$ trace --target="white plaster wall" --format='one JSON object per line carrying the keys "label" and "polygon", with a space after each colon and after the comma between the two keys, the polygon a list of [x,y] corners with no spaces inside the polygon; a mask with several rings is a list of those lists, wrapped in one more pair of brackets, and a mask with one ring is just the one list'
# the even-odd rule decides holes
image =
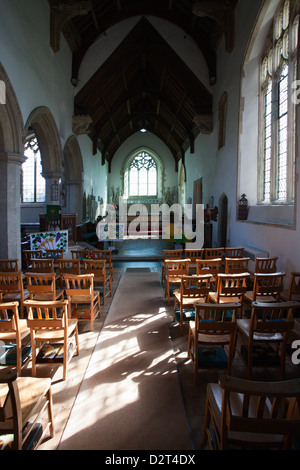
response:
{"label": "white plaster wall", "polygon": [[71,74],[71,52],[62,35],[61,36],[60,52],[54,53],[50,47],[50,10],[48,2],[44,0],[10,0],[1,2],[0,54],[0,59],[8,75],[17,96],[25,123],[32,110],[40,106],[45,106],[49,108],[56,122],[63,145],[72,132],[73,88],[70,82]]}
{"label": "white plaster wall", "polygon": [[[218,52],[218,80],[213,92],[214,124],[214,132],[209,136],[200,135],[196,140],[195,149],[195,155],[186,154],[187,178],[187,195],[192,197],[193,181],[203,176],[203,200],[205,204],[210,196],[214,197],[215,204],[218,205],[220,196],[224,193],[228,196],[228,222],[227,245],[232,246],[248,245],[268,251],[270,256],[279,256],[278,269],[286,271],[286,282],[289,282],[289,275],[292,270],[300,270],[300,236],[298,223],[292,228],[267,224],[236,220],[237,203],[243,188],[238,188],[238,170],[240,98],[241,66],[261,2],[260,0],[254,0],[249,8],[249,2],[239,2],[237,7],[235,48],[231,54],[226,53],[224,49],[224,42],[221,43]],[[226,126],[226,143],[222,149],[217,150],[217,141],[218,125],[217,121],[218,103],[224,91],[228,93],[227,117]],[[256,167],[251,169],[251,152],[257,152],[257,136],[254,132],[253,139],[248,139],[247,146],[250,161],[248,170],[243,168],[251,185],[250,179],[256,178],[257,172]],[[296,204],[297,220],[300,215],[299,210],[299,197],[298,158],[296,158],[296,195],[297,193]],[[213,246],[218,244],[218,223],[213,223]],[[256,116],[249,116],[247,123],[251,126],[251,119],[257,119]],[[295,148],[299,148],[299,138]],[[250,95],[251,90],[247,90]],[[298,117],[298,127],[300,122]]]}
{"label": "white plaster wall", "polygon": [[120,147],[114,155],[111,166],[111,173],[108,174],[108,187],[110,192],[111,187],[122,189],[121,171],[128,156],[137,149],[144,146],[154,151],[161,159],[165,167],[165,188],[166,190],[169,186],[171,190],[173,187],[178,185],[178,174],[175,170],[175,161],[170,151],[164,143],[156,136],[149,132],[144,133],[136,133],[126,140]]}
{"label": "white plaster wall", "polygon": [[78,136],[78,140],[82,155],[84,171],[83,174],[83,190],[86,194],[86,197],[93,194],[96,198],[96,201],[98,206],[96,216],[99,215],[100,205],[98,198],[102,198],[105,206],[107,202],[107,192],[108,164],[102,165],[102,159],[101,154],[98,150],[97,155],[93,155],[92,148],[92,142],[87,134]]}

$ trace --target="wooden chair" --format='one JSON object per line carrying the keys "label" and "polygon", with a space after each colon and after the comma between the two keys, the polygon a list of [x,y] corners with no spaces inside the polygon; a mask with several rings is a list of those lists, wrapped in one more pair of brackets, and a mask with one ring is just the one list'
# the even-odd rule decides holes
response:
{"label": "wooden chair", "polygon": [[209,259],[197,260],[196,263],[196,274],[199,275],[210,274],[212,275],[211,284],[213,285],[215,282],[218,274],[221,270],[222,266],[222,259],[220,258],[217,258],[213,259]]}
{"label": "wooden chair", "polygon": [[93,250],[93,258],[91,259],[96,259],[105,260],[106,262],[106,267],[108,270],[110,276],[112,281],[114,278],[114,273],[112,260],[111,255],[112,257],[112,250]]}
{"label": "wooden chair", "polygon": [[[188,357],[193,361],[195,383],[197,383],[198,375],[198,368],[209,368],[207,367],[227,368],[229,376],[231,373],[231,369],[235,351],[236,331],[236,317],[241,307],[239,303],[218,304],[195,302],[195,321],[190,321],[189,325],[188,348]],[[228,352],[226,357],[224,346],[228,346]],[[200,356],[202,363],[199,363]]]}
{"label": "wooden chair", "polygon": [[22,365],[30,358],[30,351],[22,357],[22,346],[26,346],[26,340],[30,332],[30,331],[27,325],[26,319],[19,319],[18,307],[20,303],[16,302],[7,302],[5,303],[0,303],[0,340],[6,344],[12,344],[14,347],[1,356],[0,365],[16,367],[19,377],[21,374]]}
{"label": "wooden chair", "polygon": [[0,291],[2,294],[2,302],[10,302],[15,301],[19,302],[19,309],[20,317],[23,318],[24,314],[24,301],[29,298],[29,294],[28,290],[24,288],[23,281],[23,274],[20,272],[8,272],[4,273],[0,273]]}
{"label": "wooden chair", "polygon": [[78,259],[59,259],[58,262],[58,270],[60,282],[60,289],[64,289],[63,277],[64,275],[73,274],[79,275],[81,271],[80,270],[81,265],[80,264],[80,260]]}
{"label": "wooden chair", "polygon": [[224,252],[224,248],[205,248],[204,251],[204,259],[214,259],[219,258],[223,259]]}
{"label": "wooden chair", "polygon": [[180,291],[175,291],[174,312],[174,321],[176,316],[176,309],[179,308],[179,314],[180,334],[183,335],[183,328],[184,322],[189,321],[194,318],[188,317],[185,312],[185,308],[194,311],[194,303],[197,301],[202,301],[206,303],[209,301],[210,281],[212,276],[209,273],[208,275],[196,276],[182,276],[181,281],[180,287]]}
{"label": "wooden chair", "polygon": [[218,304],[238,302],[241,304],[241,310],[239,316],[241,319],[242,315],[242,310],[243,306],[244,296],[247,290],[247,280],[250,275],[249,273],[227,274],[220,273],[217,275],[216,292],[209,292],[209,299],[213,302]]}
{"label": "wooden chair", "polygon": [[279,257],[271,257],[269,258],[256,258],[255,265],[254,273],[275,273],[277,270],[276,266],[278,258]]}
{"label": "wooden chair", "polygon": [[0,259],[0,272],[19,272],[19,260],[17,259]]}
{"label": "wooden chair", "polygon": [[161,276],[161,282],[164,283],[165,281],[165,267],[164,262],[167,260],[179,259],[183,259],[183,249],[179,249],[177,250],[163,250],[163,260]]}
{"label": "wooden chair", "polygon": [[90,321],[90,329],[93,330],[93,324],[96,317],[101,314],[100,299],[99,291],[94,290],[94,282],[93,284],[94,274],[82,274],[80,275],[67,275],[63,276],[65,284],[65,291],[69,304],[69,314],[70,318],[78,318],[79,321]]}
{"label": "wooden chair", "polygon": [[45,249],[45,258],[54,258],[54,260],[56,260],[63,259],[64,251],[63,249]]}
{"label": "wooden chair", "polygon": [[282,294],[281,292],[280,298],[284,301],[289,301],[291,300],[300,301],[300,272],[292,272],[290,278],[290,280],[289,285],[287,290],[283,289]]}
{"label": "wooden chair", "polygon": [[288,450],[292,448],[293,437],[299,434],[300,422],[299,415],[300,379],[272,382],[251,381],[231,376],[221,375],[217,383],[211,383],[207,384],[206,405],[203,436],[201,448],[205,448],[208,440],[211,450],[244,449],[283,449]]}
{"label": "wooden chair", "polygon": [[31,269],[31,260],[34,259],[38,259],[42,258],[42,251],[40,250],[24,250],[22,251],[24,263],[25,264],[24,269],[25,270],[27,271]]}
{"label": "wooden chair", "polygon": [[228,247],[224,249],[224,257],[227,258],[243,258],[244,254],[244,248],[242,247]]}
{"label": "wooden chair", "polygon": [[175,259],[173,260],[165,260],[164,264],[165,268],[164,267],[165,283],[165,296],[168,300],[168,304],[170,304],[170,297],[171,293],[170,290],[170,286],[174,284],[178,286],[181,282],[182,275],[189,275],[189,266],[190,260],[188,259],[185,260],[181,259]]}
{"label": "wooden chair", "polygon": [[203,259],[204,253],[204,249],[185,249],[184,252],[184,256],[182,256],[186,259],[190,259],[191,261],[189,266],[190,274],[192,274],[196,273],[196,263],[198,259]]}
{"label": "wooden chair", "polygon": [[88,257],[89,250],[71,250],[72,259],[76,259],[83,260],[87,259]]}
{"label": "wooden chair", "polygon": [[53,259],[49,259],[43,258],[45,259],[32,259],[31,262],[31,267],[30,271],[32,272],[39,273],[53,273],[55,272],[54,267],[54,261]]}
{"label": "wooden chair", "polygon": [[236,258],[229,258],[225,257],[225,273],[228,274],[241,273],[245,273],[249,272],[248,267],[248,263],[249,265],[250,258],[242,258],[244,257]]}
{"label": "wooden chair", "polygon": [[37,273],[26,273],[27,287],[29,294],[29,299],[37,301],[54,301],[58,300],[63,299],[64,293],[63,289],[56,289],[56,277],[55,273]]}
{"label": "wooden chair", "polygon": [[87,274],[94,273],[94,289],[98,283],[100,286],[99,293],[100,291],[100,298],[102,295],[103,301],[104,306],[106,296],[112,297],[111,280],[111,276],[106,273],[106,261],[103,259],[96,259],[92,260],[83,260],[83,266],[82,270],[83,274]]}
{"label": "wooden chair", "polygon": [[280,272],[278,273],[254,273],[254,279],[253,290],[245,292],[244,300],[252,303],[253,301],[268,302],[279,302],[281,293],[283,289],[283,281],[285,274]]}
{"label": "wooden chair", "polygon": [[[7,447],[16,450],[23,450],[36,449],[50,430],[50,437],[54,438],[54,429],[53,408],[51,388],[51,378],[17,377],[16,371],[11,369],[6,369],[0,372],[0,434],[6,434],[11,444]],[[47,409],[48,421],[46,426],[41,427],[39,425]]]}
{"label": "wooden chair", "polygon": [[[294,325],[293,311],[300,306],[299,302],[278,302],[274,303],[252,302],[251,319],[242,318],[237,320],[238,334],[238,338],[241,344],[238,345],[240,357],[244,360],[248,367],[248,377],[252,378],[252,371],[254,364],[270,367],[280,366],[281,379],[283,379],[285,374],[286,347],[287,335],[292,329]],[[275,352],[273,345],[277,346],[277,353],[280,345],[280,359]],[[267,347],[257,350],[257,345],[261,346],[263,344]],[[254,354],[255,352],[256,362],[254,360]]]}
{"label": "wooden chair", "polygon": [[[66,380],[67,374],[67,365],[73,356],[76,349],[76,355],[79,355],[78,325],[77,319],[68,319],[68,300],[56,301],[38,301],[26,300],[25,304],[28,313],[27,324],[30,329],[32,353],[32,376],[36,376],[36,365],[39,361],[42,363],[50,362],[63,363],[63,380]],[[38,348],[40,352],[41,358],[35,353]]]}

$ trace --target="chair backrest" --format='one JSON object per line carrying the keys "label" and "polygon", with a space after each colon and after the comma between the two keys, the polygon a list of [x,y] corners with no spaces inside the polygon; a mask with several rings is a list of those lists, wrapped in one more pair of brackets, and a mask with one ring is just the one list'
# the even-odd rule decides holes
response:
{"label": "chair backrest", "polygon": [[[239,314],[242,305],[238,302],[226,303],[218,304],[220,303],[209,303],[195,302],[195,315],[196,327],[198,331],[208,331],[204,334],[215,334],[213,333],[215,330],[216,334],[226,334],[225,331],[230,331],[228,332],[236,331],[236,323],[235,321]],[[228,330],[227,328],[221,324],[225,323],[223,325],[229,324]],[[230,326],[230,324],[234,324],[234,327]],[[208,320],[214,320],[212,321],[206,321]]]}
{"label": "chair backrest", "polygon": [[211,281],[212,275],[208,274],[209,275],[189,276],[183,275],[181,279],[181,289],[180,287],[181,298],[189,298],[195,299],[204,298],[207,303],[209,300],[210,283]]}
{"label": "chair backrest", "polygon": [[102,259],[106,260],[107,263],[111,263],[111,260],[112,250],[93,250],[93,259]]}
{"label": "chair backrest", "polygon": [[223,259],[224,252],[224,248],[222,247],[220,248],[205,248],[204,251],[204,258],[207,259],[212,259],[219,258]]}
{"label": "chair backrest", "polygon": [[88,250],[71,250],[72,258],[73,259],[81,259],[79,260],[87,259],[88,255]]}
{"label": "chair backrest", "polygon": [[254,273],[275,273],[277,270],[276,265],[278,258],[279,257],[273,257],[265,258],[259,257],[261,258],[256,258],[255,265]]}
{"label": "chair backrest", "polygon": [[217,284],[216,288],[217,296],[217,302],[219,303],[223,297],[239,297],[239,302],[243,303],[242,302],[244,295],[247,290],[247,280],[251,274],[247,273],[227,274],[219,273],[217,276]]}
{"label": "chair backrest", "polygon": [[204,249],[197,249],[199,250],[193,249],[185,249],[184,252],[184,258],[189,259],[190,259],[192,263],[195,263],[197,259],[202,259],[204,255]]}
{"label": "chair backrest", "polygon": [[69,301],[74,295],[76,298],[85,297],[83,298],[89,297],[91,301],[93,296],[94,282],[94,274],[81,274],[79,275],[63,275],[63,279],[65,283],[65,292],[67,297]]}
{"label": "chair backrest", "polygon": [[244,254],[244,248],[242,247],[229,247],[224,249],[224,254],[225,258],[243,258]]}
{"label": "chair backrest", "polygon": [[255,333],[260,333],[271,334],[278,333],[285,334],[293,328],[294,324],[294,318],[293,313],[295,309],[299,308],[300,304],[294,301],[280,302],[271,302],[267,303],[254,301],[252,304],[252,308],[250,324],[250,337]]}
{"label": "chair backrest", "polygon": [[41,273],[54,273],[54,261],[51,257],[51,259],[32,259],[31,262],[31,270],[32,272]]}
{"label": "chair backrest", "polygon": [[80,274],[80,260],[78,259],[58,259],[58,267],[60,275],[65,274]]}
{"label": "chair backrest", "polygon": [[68,326],[68,300],[54,301],[42,301],[26,300],[24,303],[28,313],[27,321],[27,325],[30,329],[35,330],[45,329],[50,330],[67,330]]}
{"label": "chair backrest", "polygon": [[93,273],[94,275],[94,282],[96,278],[105,278],[106,274],[106,260],[104,259],[89,259],[87,260],[83,260],[82,265],[82,270],[84,274],[88,274]]}
{"label": "chair backrest", "polygon": [[[291,448],[293,436],[299,435],[300,424],[299,411],[300,387],[300,378],[285,381],[267,382],[252,381],[238,378],[233,376],[221,375],[218,380],[221,388],[223,397],[222,401],[221,422],[221,442],[226,443],[229,430],[239,434],[239,439],[242,444],[243,440],[243,433],[248,433],[253,436],[253,442],[261,442],[261,446],[265,446],[264,437],[257,439],[258,435],[268,434],[281,436],[284,448]],[[249,443],[249,434],[248,434],[247,439]]]}
{"label": "chair backrest", "polygon": [[205,274],[209,274],[216,275],[220,272],[222,265],[222,259],[220,258],[216,258],[214,259],[210,259],[196,260],[196,271],[197,275]]}
{"label": "chair backrest", "polygon": [[[18,310],[19,302],[6,302],[4,303],[0,303],[0,332],[10,333],[14,333],[18,334],[19,330],[19,317]],[[12,315],[9,313],[12,312]]]}
{"label": "chair backrest", "polygon": [[182,259],[183,257],[183,250],[181,249],[177,249],[179,250],[163,250],[164,261],[165,260],[172,260],[173,258],[178,259]]}
{"label": "chair backrest", "polygon": [[225,273],[241,273],[248,272],[248,265],[250,258],[246,258],[240,257],[235,258],[225,257]]}
{"label": "chair backrest", "polygon": [[288,289],[288,300],[300,300],[300,272],[292,272],[291,274],[290,281]]}
{"label": "chair backrest", "polygon": [[176,259],[172,260],[165,260],[164,265],[165,263],[165,275],[168,277],[173,276],[188,275],[189,270],[189,266],[190,260],[188,259]]}
{"label": "chair backrest", "polygon": [[279,273],[254,273],[253,296],[253,300],[262,301],[266,298],[271,296],[275,298],[278,303],[280,299],[280,294],[283,289],[283,280],[286,273],[277,272]]}
{"label": "chair backrest", "polygon": [[21,272],[4,272],[0,273],[0,291],[4,294],[9,294],[18,293],[22,296],[24,292],[23,281]]}
{"label": "chair backrest", "polygon": [[42,258],[42,251],[40,250],[23,250],[22,253],[25,265],[25,269],[29,269],[29,268],[31,264],[31,261],[34,257],[34,259],[38,259]]}
{"label": "chair backrest", "polygon": [[63,249],[46,249],[45,252],[45,258],[63,259],[63,255],[64,253]]}
{"label": "chair backrest", "polygon": [[17,259],[0,259],[0,272],[19,272],[19,260]]}
{"label": "chair backrest", "polygon": [[28,272],[30,273],[26,273],[27,285],[27,289],[29,293],[29,300],[33,300],[35,295],[42,296],[42,295],[51,296],[53,301],[55,300],[56,292],[56,287],[55,282],[56,278],[55,273],[34,273]]}

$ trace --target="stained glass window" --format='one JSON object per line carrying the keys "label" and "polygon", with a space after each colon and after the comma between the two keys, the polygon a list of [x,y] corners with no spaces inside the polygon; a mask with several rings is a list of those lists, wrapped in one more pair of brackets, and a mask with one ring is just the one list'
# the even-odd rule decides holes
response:
{"label": "stained glass window", "polygon": [[22,202],[45,202],[45,180],[42,175],[41,155],[40,154],[38,142],[35,136],[30,139],[26,141],[25,146],[24,153],[27,159],[22,165]]}

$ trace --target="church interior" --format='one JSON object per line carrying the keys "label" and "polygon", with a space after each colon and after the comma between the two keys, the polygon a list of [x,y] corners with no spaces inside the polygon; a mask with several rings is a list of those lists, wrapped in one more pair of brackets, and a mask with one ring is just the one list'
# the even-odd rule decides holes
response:
{"label": "church interior", "polygon": [[199,462],[199,450],[250,449],[300,450],[300,211],[299,151],[300,119],[299,0],[12,0],[1,3],[0,56],[0,285],[0,449],[99,450],[111,459],[109,451],[144,452],[167,451]]}

